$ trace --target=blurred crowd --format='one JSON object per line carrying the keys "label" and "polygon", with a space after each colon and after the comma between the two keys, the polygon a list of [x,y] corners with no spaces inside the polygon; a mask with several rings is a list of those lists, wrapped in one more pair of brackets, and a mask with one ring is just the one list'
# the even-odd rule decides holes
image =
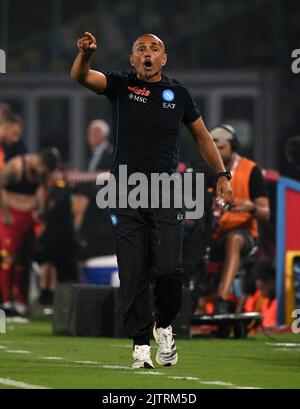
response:
{"label": "blurred crowd", "polygon": [[[95,182],[97,174],[110,169],[112,148],[110,141],[110,128],[107,122],[101,119],[95,119],[88,125],[86,139],[90,152],[84,172],[77,172],[64,167],[60,154],[54,146],[37,153],[29,153],[25,142],[22,137],[24,125],[21,117],[14,113],[6,103],[0,103],[0,294],[2,306],[8,316],[26,315],[30,306],[28,297],[30,274],[33,270],[37,274],[39,294],[36,302],[48,311],[52,311],[54,291],[57,283],[77,283],[81,281],[80,262],[92,257],[114,253],[113,237],[108,214],[97,208],[95,199],[97,191]],[[211,133],[226,168],[232,172],[233,201],[229,208],[221,209],[216,205],[214,195],[215,177],[202,160],[190,163],[179,163],[178,172],[204,172],[206,181],[205,214],[200,220],[184,220],[183,255],[184,285],[193,291],[193,314],[225,314],[239,312],[259,311],[263,313],[263,326],[276,327],[275,271],[273,263],[275,250],[275,233],[271,228],[274,217],[274,191],[256,163],[240,155],[238,137],[231,125],[219,124]]]}
{"label": "blurred crowd", "polygon": [[[27,72],[66,71],[74,59],[74,45],[79,35],[87,30],[94,33],[101,42],[101,53],[95,57],[95,64],[108,60],[117,67],[126,64],[124,53],[135,38],[143,32],[154,32],[164,39],[172,58],[169,63],[171,69],[195,69],[211,67],[226,68],[273,67],[288,60],[284,57],[287,50],[281,47],[292,38],[296,45],[299,38],[297,15],[299,6],[283,2],[274,5],[272,0],[252,2],[247,4],[238,0],[229,0],[225,3],[221,0],[207,1],[187,0],[183,2],[179,0],[166,0],[162,2],[157,0],[144,4],[136,0],[108,2],[104,0],[90,0],[86,3],[74,0],[71,8],[68,2],[61,1],[56,11],[51,6],[51,2],[46,2],[42,10],[35,6],[35,0],[30,0],[26,3],[12,2],[7,19],[13,22],[7,36],[10,40],[9,72]],[[22,18],[29,8],[31,12],[26,18]],[[280,35],[285,36],[279,41]]]}
{"label": "blurred crowd", "polygon": [[99,172],[110,169],[112,148],[109,141],[110,127],[104,120],[93,120],[87,130],[87,141],[90,151],[85,173],[73,172],[62,163],[60,152],[53,146],[36,153],[29,152],[23,134],[25,125],[19,115],[13,112],[8,104],[0,102],[0,264],[0,303],[7,316],[23,316],[28,313],[30,280],[36,279],[39,292],[37,303],[52,314],[54,291],[57,283],[80,283],[79,261],[98,255],[113,254],[113,240],[109,228],[107,212],[102,212],[98,218],[95,199],[96,193],[96,177]]}

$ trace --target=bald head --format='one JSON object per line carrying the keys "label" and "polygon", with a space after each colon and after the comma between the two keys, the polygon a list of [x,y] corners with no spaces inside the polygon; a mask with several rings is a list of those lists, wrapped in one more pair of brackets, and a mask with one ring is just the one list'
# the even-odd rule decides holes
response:
{"label": "bald head", "polygon": [[162,68],[166,65],[167,61],[167,55],[165,51],[165,46],[161,39],[153,34],[143,34],[137,38],[132,47],[132,53],[129,58],[132,66],[135,67],[138,79],[144,81],[153,82],[161,80],[161,72]]}
{"label": "bald head", "polygon": [[156,45],[162,48],[162,50],[165,54],[165,46],[163,42],[160,38],[153,34],[149,33],[139,36],[133,44],[132,49],[133,52],[135,48],[147,42],[151,42],[154,45]]}

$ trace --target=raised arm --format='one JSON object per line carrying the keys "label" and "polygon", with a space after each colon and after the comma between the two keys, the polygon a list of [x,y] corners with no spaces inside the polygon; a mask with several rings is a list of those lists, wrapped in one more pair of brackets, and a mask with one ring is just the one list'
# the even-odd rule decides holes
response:
{"label": "raised arm", "polygon": [[[186,125],[192,134],[200,152],[203,158],[216,174],[220,172],[224,172],[226,170],[220,155],[216,146],[212,139],[210,134],[205,125],[201,117],[191,123]],[[226,177],[222,176],[218,180],[216,188],[216,198],[218,204],[222,199],[225,205],[231,201],[232,195],[231,187],[229,182]]]}
{"label": "raised arm", "polygon": [[71,78],[75,81],[88,88],[95,92],[100,93],[104,91],[107,85],[106,76],[101,72],[90,69],[90,64],[93,53],[97,50],[97,42],[95,37],[89,32],[85,32],[83,37],[82,37],[77,41],[77,45],[79,52],[73,64],[71,71]]}

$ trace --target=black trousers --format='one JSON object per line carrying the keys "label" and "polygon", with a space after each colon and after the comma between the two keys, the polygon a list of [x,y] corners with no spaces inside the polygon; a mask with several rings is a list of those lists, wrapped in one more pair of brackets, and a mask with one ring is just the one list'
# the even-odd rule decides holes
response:
{"label": "black trousers", "polygon": [[134,209],[129,208],[125,209],[109,210],[116,238],[116,251],[118,263],[125,333],[138,345],[149,344],[153,320],[150,293],[150,283],[153,283],[155,318],[158,327],[166,327],[171,324],[181,308],[181,303],[183,276],[181,265],[182,230],[181,209]]}

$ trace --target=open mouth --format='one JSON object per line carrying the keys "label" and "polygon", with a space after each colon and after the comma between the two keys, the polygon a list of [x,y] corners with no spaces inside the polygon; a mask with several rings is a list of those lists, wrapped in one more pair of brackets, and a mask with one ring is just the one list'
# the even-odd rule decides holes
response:
{"label": "open mouth", "polygon": [[152,68],[152,61],[150,60],[145,60],[143,66],[144,64],[144,67],[148,69]]}

